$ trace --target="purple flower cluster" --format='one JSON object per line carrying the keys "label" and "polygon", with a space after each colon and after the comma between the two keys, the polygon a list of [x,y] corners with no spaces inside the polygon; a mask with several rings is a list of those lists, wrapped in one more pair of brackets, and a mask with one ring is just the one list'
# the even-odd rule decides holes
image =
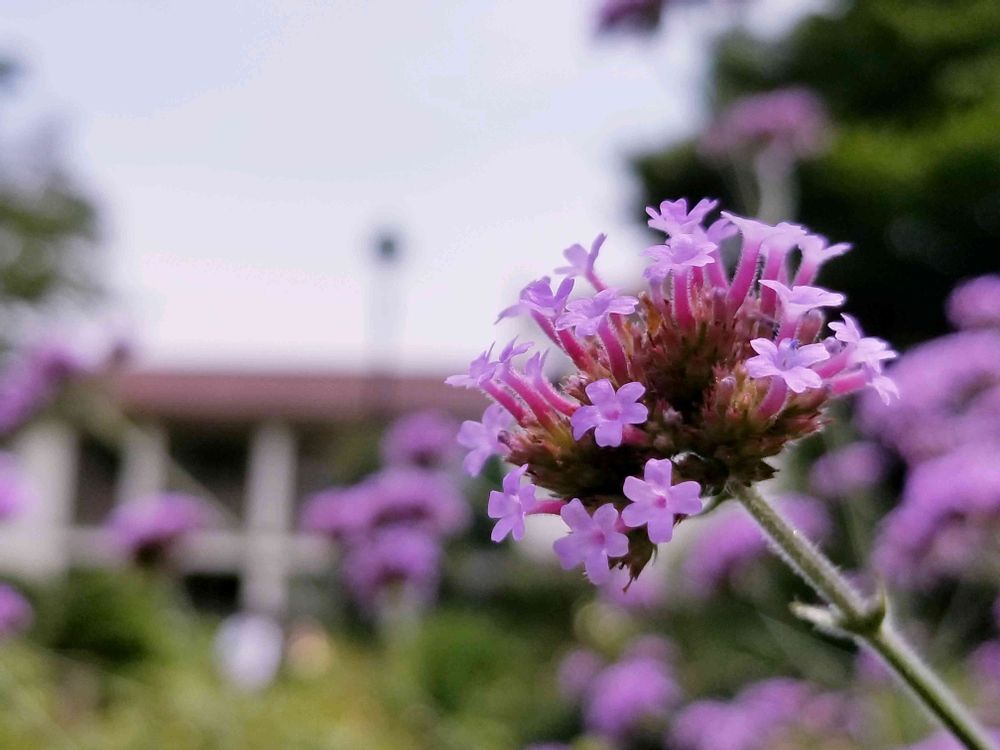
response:
{"label": "purple flower cluster", "polygon": [[[744,513],[722,511],[717,518],[709,519],[693,542],[685,560],[683,577],[693,595],[700,596],[736,583],[740,573],[755,562],[768,556],[768,542],[757,524]],[[832,525],[826,508],[817,500],[804,496],[793,495],[779,498],[775,505],[803,535],[815,541],[821,541],[829,535]]]}
{"label": "purple flower cluster", "polygon": [[670,711],[680,700],[680,690],[673,676],[669,661],[670,646],[661,639],[651,636],[637,640],[616,662],[607,664],[593,652],[582,650],[573,651],[565,657],[559,669],[559,681],[564,697],[581,703],[585,726],[590,731],[613,740],[621,740],[648,724],[661,729]]}
{"label": "purple flower cluster", "polygon": [[997,306],[995,295],[1000,277],[988,276],[967,282],[956,289],[948,305],[952,320],[969,328],[914,347],[891,370],[903,398],[889,405],[863,399],[858,419],[864,429],[898,452],[909,466],[900,504],[885,519],[876,542],[874,559],[879,568],[899,584],[923,587],[943,579],[974,578],[995,579],[995,565],[991,571],[988,561],[1000,553],[1000,474],[995,457],[1000,454],[1000,319],[993,315]]}
{"label": "purple flower cluster", "polygon": [[684,750],[762,750],[797,747],[822,747],[824,742],[830,742],[830,747],[856,747],[859,718],[858,708],[848,697],[834,693],[823,692],[806,682],[783,678],[773,678],[746,686],[730,701],[702,700],[689,704],[677,714],[670,731],[671,746]]}
{"label": "purple flower cluster", "polygon": [[974,444],[916,465],[908,474],[900,505],[886,517],[876,543],[874,561],[879,570],[898,584],[919,587],[932,584],[943,578],[962,578],[995,580],[995,561],[1000,553],[1000,465],[997,461],[996,444]]}
{"label": "purple flower cluster", "polygon": [[[883,373],[884,362],[896,356],[884,340],[865,336],[854,318],[845,314],[824,337],[824,309],[841,306],[843,295],[812,285],[822,264],[846,251],[794,224],[771,225],[726,213],[710,221],[717,202],[676,200],[648,209],[650,227],[666,234],[664,242],[647,249],[646,289],[631,296],[605,285],[594,266],[605,239],[601,234],[588,251],[578,244],[566,250],[565,278],[554,288],[549,276],[529,283],[500,318],[526,314],[575,367],[558,385],[543,372],[547,352],[532,352],[532,343],[512,341],[494,356],[494,346],[476,357],[465,372],[446,379],[451,386],[480,389],[494,402],[480,422],[465,422],[458,438],[470,451],[465,467],[474,474],[491,455],[499,455],[517,467],[490,501],[491,515],[499,521],[494,539],[523,535],[525,514],[558,513],[570,529],[569,535],[555,544],[563,567],[582,565],[593,583],[606,581],[609,567],[625,567],[636,578],[658,545],[671,539],[675,525],[701,509],[700,495],[719,493],[727,481],[754,482],[774,474],[766,459],[779,453],[787,442],[819,430],[829,398],[871,387],[886,401],[895,395],[895,384]],[[742,255],[731,273],[723,265],[721,244],[738,236]],[[573,298],[577,279],[588,280],[595,293]],[[801,262],[792,269],[790,259],[795,248],[801,250]]]}
{"label": "purple flower cluster", "polygon": [[793,87],[747,96],[736,100],[712,123],[704,135],[701,144],[702,151],[713,159],[726,159],[738,156],[750,156],[765,151],[799,159],[817,156],[826,148],[829,132],[829,119],[823,103],[815,93],[805,88]]}
{"label": "purple flower cluster", "polygon": [[964,331],[932,340],[909,350],[891,370],[902,397],[898,402],[886,406],[872,399],[862,400],[859,417],[862,428],[895,449],[909,464],[913,465],[977,442],[1000,444],[1000,329]]}
{"label": "purple flower cluster", "polygon": [[885,479],[888,469],[887,457],[882,449],[875,443],[864,441],[858,441],[823,455],[813,464],[809,478],[810,488],[818,495],[828,498],[844,498],[874,487]]}
{"label": "purple flower cluster", "polygon": [[167,492],[126,503],[117,507],[108,519],[107,526],[115,546],[133,561],[142,564],[152,564],[158,562],[174,548],[184,537],[209,525],[213,519],[213,513],[205,502],[195,497],[178,493]]}
{"label": "purple flower cluster", "polygon": [[959,329],[986,328],[1000,328],[1000,275],[992,274],[973,279],[961,284],[954,289],[947,302],[947,311],[949,319]]}
{"label": "purple flower cluster", "polygon": [[33,345],[13,354],[0,374],[0,434],[10,433],[20,427],[51,400],[62,386],[88,369],[78,355],[61,343],[52,341]]}
{"label": "purple flower cluster", "polygon": [[[454,479],[445,471],[427,468],[430,452],[423,450],[413,452],[400,445],[383,453],[399,460],[351,487],[326,489],[308,498],[303,507],[300,522],[304,529],[321,534],[338,543],[343,552],[341,571],[345,583],[357,602],[368,610],[377,613],[394,597],[418,605],[429,603],[436,591],[444,540],[465,528],[469,520],[468,509]],[[412,415],[400,419],[387,433],[386,446],[393,444],[421,424],[433,426],[438,433],[432,441],[416,434],[413,441],[422,448],[434,448],[435,463],[447,463],[448,447],[441,441],[447,433],[450,447],[454,445],[455,429],[444,418]]]}
{"label": "purple flower cluster", "polygon": [[29,602],[18,591],[6,584],[0,583],[0,640],[6,640],[24,631],[30,626],[33,620],[33,610]]}

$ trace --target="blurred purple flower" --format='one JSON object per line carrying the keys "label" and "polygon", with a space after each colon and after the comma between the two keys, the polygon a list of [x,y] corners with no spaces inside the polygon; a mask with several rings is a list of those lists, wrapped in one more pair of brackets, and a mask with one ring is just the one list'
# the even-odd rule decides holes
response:
{"label": "blurred purple flower", "polygon": [[748,96],[738,99],[725,109],[706,132],[701,141],[701,150],[709,157],[715,159],[751,156],[757,152],[766,151],[783,157],[804,159],[821,155],[828,143],[829,119],[823,103],[815,93],[806,88],[792,87]]}
{"label": "blurred purple flower", "polygon": [[25,597],[9,585],[0,583],[0,640],[5,640],[19,634],[28,628],[32,623],[34,616],[32,607]]}
{"label": "blurred purple flower", "polygon": [[375,536],[351,547],[343,561],[343,571],[346,582],[356,600],[372,612],[379,610],[394,593],[416,605],[425,605],[433,598],[438,579],[441,553],[441,544],[427,533],[409,528],[397,526],[379,531]]}
{"label": "blurred purple flower", "polygon": [[[703,596],[733,582],[735,577],[745,568],[768,555],[768,543],[756,523],[738,509],[722,513],[718,518],[709,518],[703,531],[693,542],[684,565],[684,575],[692,594]],[[826,508],[815,499],[799,495],[787,495],[777,499],[776,504],[781,511],[800,532],[814,541],[821,541],[830,534],[831,524]]]}
{"label": "blurred purple flower", "polygon": [[50,401],[65,383],[87,371],[82,359],[67,346],[61,342],[53,340],[40,343],[15,352],[0,376],[0,434],[10,432],[21,426]]}
{"label": "blurred purple flower", "polygon": [[388,428],[382,439],[382,455],[385,463],[395,465],[411,465],[430,468],[446,465],[455,453],[455,438],[458,426],[453,418],[440,412],[432,411],[423,411],[409,414],[400,418]]}
{"label": "blurred purple flower", "polygon": [[498,404],[492,404],[484,410],[481,422],[467,420],[463,422],[457,436],[458,443],[469,451],[462,464],[469,476],[477,476],[488,459],[495,455],[503,456],[507,451],[506,447],[500,440],[500,435],[512,425],[512,419],[508,411]]}
{"label": "blurred purple flower", "polygon": [[593,681],[604,665],[601,658],[591,650],[577,648],[564,655],[557,668],[556,682],[561,695],[568,700],[579,700],[589,688]]}
{"label": "blurred purple flower", "polygon": [[365,487],[333,488],[320,491],[307,498],[303,506],[300,517],[300,525],[304,530],[325,535],[336,541],[344,541],[367,530],[371,520],[371,509],[366,488]]}
{"label": "blurred purple flower", "polygon": [[570,529],[570,533],[554,542],[553,547],[562,567],[567,570],[583,563],[588,578],[592,583],[599,584],[610,578],[609,558],[623,557],[628,551],[628,538],[617,530],[618,512],[612,504],[601,505],[591,516],[577,498],[561,508],[560,515]]}
{"label": "blurred purple flower", "polygon": [[665,661],[650,655],[626,655],[623,659],[607,667],[597,674],[587,692],[583,708],[585,724],[590,730],[612,738],[624,738],[647,721],[663,724],[671,708],[680,699],[680,691]]}
{"label": "blurred purple flower", "polygon": [[809,479],[811,489],[819,495],[828,498],[847,497],[878,485],[885,479],[887,471],[887,458],[883,450],[874,442],[858,441],[822,455],[813,465]]}
{"label": "blurred purple flower", "polygon": [[865,431],[893,447],[911,464],[941,455],[961,446],[974,443],[1000,443],[1000,331],[980,330],[958,333],[932,340],[907,351],[891,369],[891,374],[900,391],[900,399],[887,406],[872,397],[861,400],[858,419]]}
{"label": "blurred purple flower", "polygon": [[745,686],[731,701],[703,700],[692,703],[680,711],[673,723],[670,737],[681,750],[763,750],[774,745],[783,747],[816,746],[798,744],[803,741],[802,733],[825,741],[832,735],[849,736],[857,730],[858,708],[848,697],[832,693],[824,693],[808,683],[787,678],[773,678]]}
{"label": "blurred purple flower", "polygon": [[451,477],[442,472],[414,468],[390,467],[366,479],[357,489],[368,496],[361,501],[369,506],[368,524],[374,529],[398,524],[421,529],[433,535],[449,535],[465,529],[469,521],[469,510],[462,495]]}
{"label": "blurred purple flower", "polygon": [[586,432],[595,428],[595,440],[600,447],[615,447],[622,444],[625,426],[644,423],[648,417],[648,408],[640,403],[636,403],[643,395],[645,388],[642,384],[634,382],[624,384],[616,391],[609,380],[605,379],[588,384],[585,391],[592,404],[579,407],[573,414],[571,418],[574,439],[580,440]]}
{"label": "blurred purple flower", "polygon": [[[384,607],[396,602],[422,607],[432,600],[436,589],[444,539],[464,529],[470,520],[469,510],[455,481],[448,473],[415,465],[391,465],[351,487],[325,490],[308,499],[302,511],[301,524],[303,528],[325,535],[342,546],[343,554],[339,572],[352,597],[371,615],[385,614]],[[513,343],[503,350],[508,355],[518,347]]]}
{"label": "blurred purple flower", "polygon": [[108,521],[108,528],[116,545],[133,560],[139,562],[153,562],[186,536],[207,526],[214,517],[209,507],[200,499],[179,493],[166,492],[143,499],[128,502],[115,508]]}
{"label": "blurred purple flower", "polygon": [[1000,328],[1000,274],[991,274],[972,279],[961,284],[952,291],[947,303],[947,312],[949,319],[959,329],[984,328]]}
{"label": "blurred purple flower", "polygon": [[632,580],[628,570],[617,568],[611,571],[611,576],[599,589],[602,600],[625,610],[638,612],[652,610],[662,605],[666,598],[666,586],[664,580],[652,571]]}
{"label": "blurred purple flower", "polygon": [[873,557],[878,570],[898,584],[919,587],[929,585],[943,578],[966,578],[989,573],[976,568],[978,562],[996,552],[1000,538],[1000,465],[994,445],[970,445],[939,458],[923,462],[909,472],[900,504],[884,520],[875,545]]}
{"label": "blurred purple flower", "polygon": [[991,698],[1000,702],[1000,640],[991,640],[977,647],[970,657],[970,671],[981,691],[988,693]]}

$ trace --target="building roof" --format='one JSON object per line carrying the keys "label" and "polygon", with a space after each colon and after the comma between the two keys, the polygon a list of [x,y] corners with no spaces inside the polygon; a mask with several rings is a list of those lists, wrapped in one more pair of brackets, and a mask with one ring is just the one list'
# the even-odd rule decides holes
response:
{"label": "building roof", "polygon": [[444,386],[444,376],[418,376],[335,372],[150,370],[126,370],[108,377],[112,394],[128,415],[190,421],[254,421],[270,418],[281,418],[303,422],[349,421],[392,416],[400,413],[424,409],[439,409],[461,416],[478,416],[487,403],[478,392]]}

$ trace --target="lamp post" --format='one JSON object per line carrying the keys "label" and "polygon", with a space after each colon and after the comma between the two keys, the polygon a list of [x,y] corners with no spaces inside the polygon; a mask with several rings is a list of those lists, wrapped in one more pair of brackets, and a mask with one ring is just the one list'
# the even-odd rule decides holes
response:
{"label": "lamp post", "polygon": [[367,410],[375,416],[384,416],[394,412],[396,396],[396,369],[402,314],[402,287],[400,269],[401,254],[399,236],[392,230],[384,229],[376,234],[372,247],[372,275],[369,293],[367,324],[368,375],[365,386]]}

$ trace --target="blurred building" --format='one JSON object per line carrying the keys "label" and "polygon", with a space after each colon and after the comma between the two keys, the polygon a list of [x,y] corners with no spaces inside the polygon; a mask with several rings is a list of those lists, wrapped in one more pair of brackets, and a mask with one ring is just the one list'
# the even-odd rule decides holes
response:
{"label": "blurred building", "polygon": [[114,413],[127,415],[128,426],[111,445],[72,420],[44,419],[21,431],[14,444],[32,481],[37,500],[19,516],[0,528],[0,570],[36,577],[58,574],[71,567],[115,564],[116,557],[100,527],[115,505],[169,488],[207,496],[218,508],[223,521],[218,528],[194,535],[178,557],[190,585],[213,598],[258,611],[279,612],[286,608],[292,578],[322,571],[330,562],[324,541],[297,531],[298,510],[304,497],[331,484],[351,481],[374,466],[377,439],[382,426],[395,416],[418,409],[440,409],[458,417],[479,415],[483,405],[478,393],[444,387],[441,377],[386,377],[356,374],[159,371],[126,371],[108,378],[106,391]]}

